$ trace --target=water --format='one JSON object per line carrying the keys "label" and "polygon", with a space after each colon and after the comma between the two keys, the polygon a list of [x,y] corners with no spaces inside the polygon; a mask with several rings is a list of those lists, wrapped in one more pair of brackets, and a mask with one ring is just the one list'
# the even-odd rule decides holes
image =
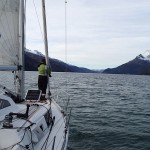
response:
{"label": "water", "polygon": [[[52,91],[57,88],[66,90],[70,93],[71,97],[72,114],[70,123],[69,150],[150,150],[150,91],[149,93],[150,85],[150,76],[120,75],[112,75],[96,74],[58,73],[52,73],[51,84]],[[26,89],[31,86],[33,88],[37,88],[37,72],[26,72]],[[3,78],[0,82],[3,83],[9,84],[10,75],[7,74],[7,78],[5,80],[6,72],[5,75],[1,74]],[[9,88],[14,88],[10,86]]]}

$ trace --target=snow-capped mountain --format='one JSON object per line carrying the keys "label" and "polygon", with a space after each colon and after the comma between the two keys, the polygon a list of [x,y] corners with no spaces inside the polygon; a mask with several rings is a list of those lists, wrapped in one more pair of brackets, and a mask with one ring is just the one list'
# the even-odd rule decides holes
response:
{"label": "snow-capped mountain", "polygon": [[26,52],[32,53],[40,56],[44,56],[42,53],[37,50],[32,50],[34,51],[27,49],[26,48]]}
{"label": "snow-capped mountain", "polygon": [[136,57],[142,60],[149,61],[150,63],[150,51],[148,49],[145,53],[141,54],[138,56]]}
{"label": "snow-capped mountain", "polygon": [[[95,72],[93,73],[97,72],[86,68],[83,68],[79,67],[64,63],[65,62],[56,59],[50,58],[49,57],[51,67],[53,72],[75,72],[88,73],[92,73]],[[37,71],[37,67],[40,62],[41,62],[42,58],[44,58],[44,55],[40,52],[37,50],[32,51],[28,49],[26,49],[25,54],[25,70],[28,71]]]}
{"label": "snow-capped mountain", "polygon": [[115,68],[109,68],[103,71],[103,73],[118,74],[132,74],[143,75],[150,74],[150,51],[147,50],[145,53],[139,55],[134,59],[130,61]]}

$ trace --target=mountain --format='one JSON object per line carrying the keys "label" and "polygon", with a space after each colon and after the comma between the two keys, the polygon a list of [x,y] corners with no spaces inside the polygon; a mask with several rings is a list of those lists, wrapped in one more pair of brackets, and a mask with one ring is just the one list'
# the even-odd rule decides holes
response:
{"label": "mountain", "polygon": [[[75,66],[71,65],[68,64],[56,59],[50,58],[49,57],[50,64],[53,72],[71,72],[86,73],[96,73],[97,71],[92,70],[85,68]],[[25,54],[25,70],[28,71],[37,71],[37,67],[39,63],[40,63],[42,58],[44,58],[44,55],[40,52],[36,50],[33,51],[26,49]]]}
{"label": "mountain", "polygon": [[115,68],[109,68],[104,70],[103,73],[114,74],[127,74],[142,75],[150,75],[150,51],[147,51],[143,54],[141,54],[137,56],[137,57],[130,61]]}

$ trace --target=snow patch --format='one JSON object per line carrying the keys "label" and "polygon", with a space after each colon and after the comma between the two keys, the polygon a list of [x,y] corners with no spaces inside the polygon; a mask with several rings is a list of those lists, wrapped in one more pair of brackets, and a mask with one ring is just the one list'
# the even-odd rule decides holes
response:
{"label": "snow patch", "polygon": [[34,51],[27,49],[26,50],[26,51],[40,56],[44,56],[42,53],[37,50],[32,50]]}
{"label": "snow patch", "polygon": [[146,51],[142,54],[141,54],[136,58],[142,59],[140,60],[149,61],[150,63],[150,51],[148,50]]}
{"label": "snow patch", "polygon": [[148,50],[146,51],[141,55],[145,58],[150,58],[150,51]]}

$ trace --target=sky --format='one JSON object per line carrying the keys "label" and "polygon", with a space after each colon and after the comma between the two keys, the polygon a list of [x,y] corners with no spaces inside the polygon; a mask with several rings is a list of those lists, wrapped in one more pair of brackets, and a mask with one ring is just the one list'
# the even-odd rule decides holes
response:
{"label": "sky", "polygon": [[[72,65],[74,65],[91,69],[100,69],[113,68],[125,63],[133,59],[138,55],[143,53],[147,50],[150,50],[150,0],[67,0],[66,7],[65,6],[65,0],[45,0],[46,5],[47,25],[47,29],[49,49],[49,57],[61,60]],[[27,3],[26,35],[26,47],[31,50],[38,50],[44,54],[44,47],[41,32],[43,32],[41,18],[41,0],[28,0]],[[66,9],[66,18],[67,34],[65,34],[65,7]],[[65,45],[65,35],[67,35],[67,45]],[[36,6],[36,9],[33,7]],[[38,15],[38,20],[37,17],[37,13]]]}

